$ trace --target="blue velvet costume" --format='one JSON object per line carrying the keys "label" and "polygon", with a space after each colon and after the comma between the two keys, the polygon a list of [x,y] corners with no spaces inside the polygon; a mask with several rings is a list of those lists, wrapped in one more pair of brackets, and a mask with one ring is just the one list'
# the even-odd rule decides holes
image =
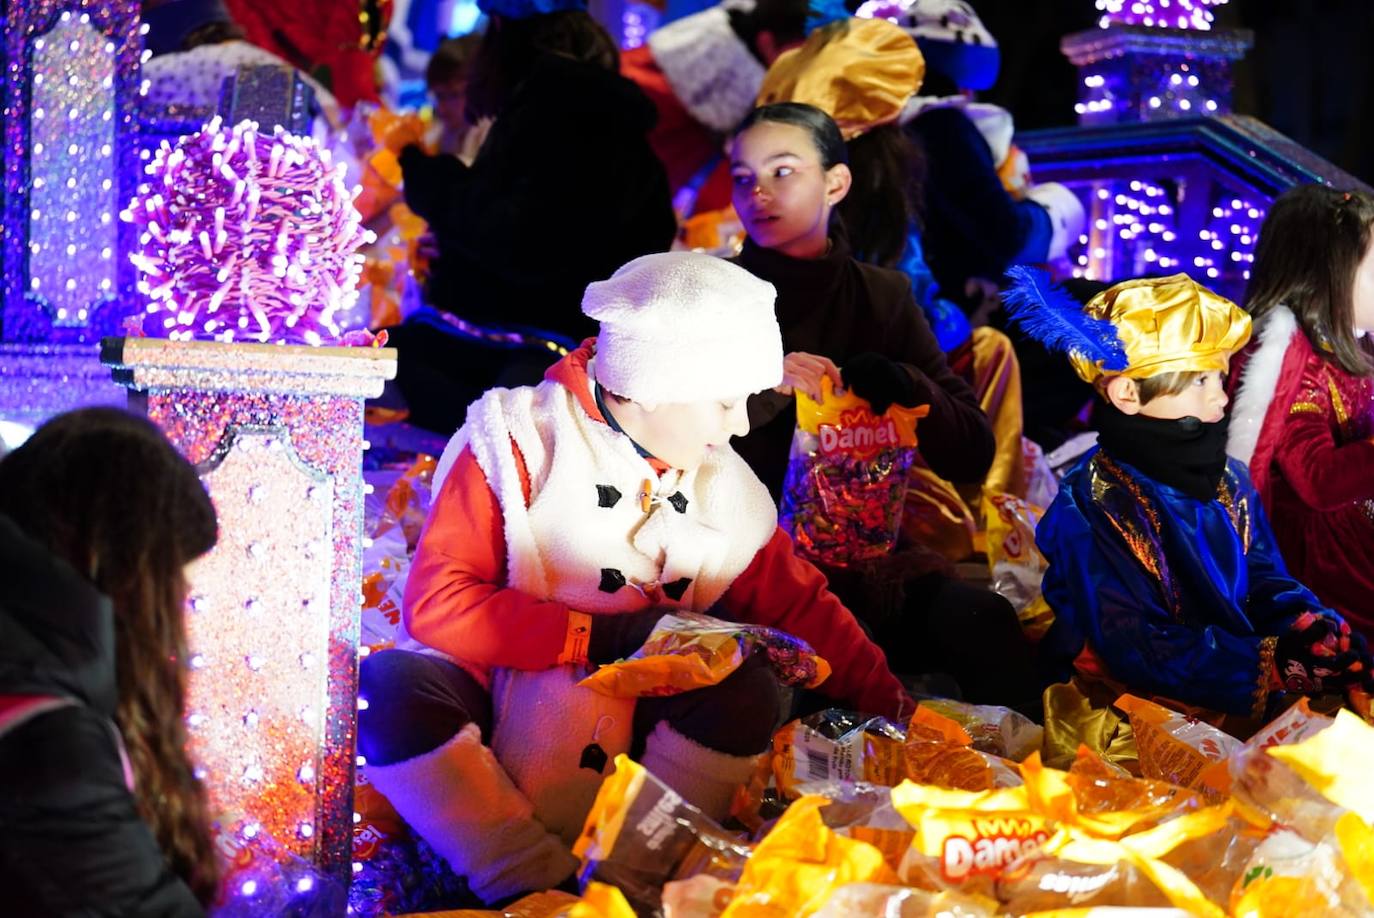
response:
{"label": "blue velvet costume", "polygon": [[1041,644],[1042,657],[1060,680],[1068,677],[1085,642],[1110,671],[1110,676],[1140,694],[1154,694],[1241,716],[1264,713],[1276,638],[1305,610],[1337,617],[1287,571],[1258,496],[1242,463],[1229,459],[1215,500],[1202,502],[1096,450],[1084,458],[1064,477],[1059,493],[1037,528],[1036,542],[1049,563],[1042,590],[1057,618]]}

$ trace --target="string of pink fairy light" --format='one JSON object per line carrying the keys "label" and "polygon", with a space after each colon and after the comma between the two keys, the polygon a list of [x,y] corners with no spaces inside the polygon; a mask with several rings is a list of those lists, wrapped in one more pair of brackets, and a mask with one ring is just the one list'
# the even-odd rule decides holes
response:
{"label": "string of pink fairy light", "polygon": [[279,129],[264,137],[256,123],[245,121],[227,130],[217,117],[198,133],[181,138],[174,147],[164,142],[144,169],[148,177],[120,218],[139,227],[139,249],[130,256],[142,275],[137,289],[150,298],[146,310],[152,324],[173,339],[205,338],[319,344],[339,336],[333,316],[356,301],[363,259],[355,250],[375,237],[364,228],[343,181],[344,165],[330,163],[330,152],[319,148],[312,138],[294,136]]}

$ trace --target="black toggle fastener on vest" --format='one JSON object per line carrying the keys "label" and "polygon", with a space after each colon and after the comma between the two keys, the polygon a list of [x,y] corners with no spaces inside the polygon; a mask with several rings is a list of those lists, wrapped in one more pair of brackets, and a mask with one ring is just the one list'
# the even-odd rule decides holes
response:
{"label": "black toggle fastener on vest", "polygon": [[618,570],[609,568],[605,568],[601,570],[601,577],[599,585],[599,590],[607,593],[614,593],[626,585],[626,580],[623,574]]}
{"label": "black toggle fastener on vest", "polygon": [[679,601],[685,593],[691,583],[691,578],[684,577],[670,583],[663,584],[661,588],[663,593],[675,601]]}

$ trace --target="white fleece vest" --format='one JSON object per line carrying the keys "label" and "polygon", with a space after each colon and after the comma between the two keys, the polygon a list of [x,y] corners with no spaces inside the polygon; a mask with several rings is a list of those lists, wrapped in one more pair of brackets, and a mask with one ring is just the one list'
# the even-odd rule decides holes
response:
{"label": "white fleece vest", "polygon": [[[489,391],[469,409],[466,425],[452,439],[435,474],[434,494],[464,446],[470,447],[501,507],[507,548],[507,585],[539,598],[552,599],[589,613],[613,613],[665,606],[704,611],[716,602],[774,534],[777,513],[768,491],[732,449],[713,449],[701,467],[690,472],[672,470],[659,477],[626,436],[587,416],[573,392],[550,380],[537,387]],[[563,666],[537,673],[500,669],[493,672],[494,751],[545,825],[569,842],[577,835],[611,758],[629,748],[634,701],[604,697],[575,685],[587,672],[583,667]],[[527,507],[510,443],[514,442],[523,457],[531,483]],[[594,741],[607,756],[602,770],[585,767],[583,753]],[[651,483],[650,509],[643,511],[640,495],[645,480]]]}

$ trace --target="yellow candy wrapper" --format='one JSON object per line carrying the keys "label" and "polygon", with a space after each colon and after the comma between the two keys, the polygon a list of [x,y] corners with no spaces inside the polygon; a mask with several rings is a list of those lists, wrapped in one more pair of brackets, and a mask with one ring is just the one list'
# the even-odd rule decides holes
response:
{"label": "yellow candy wrapper", "polygon": [[1052,827],[1048,819],[1031,809],[1025,787],[1005,788],[981,792],[941,789],[907,781],[892,790],[892,804],[916,831],[912,849],[925,856],[938,859],[940,878],[946,886],[955,887],[977,877],[995,878],[1021,857],[1033,855],[1050,838]]}
{"label": "yellow candy wrapper", "polygon": [[982,509],[987,527],[987,556],[992,579],[992,589],[1013,604],[1024,631],[1029,638],[1038,641],[1053,623],[1054,615],[1041,592],[1041,583],[1048,564],[1036,545],[1033,536],[1044,510],[1010,494],[984,494]]}
{"label": "yellow candy wrapper", "polygon": [[599,668],[578,684],[614,698],[666,696],[717,684],[734,672],[752,653],[763,653],[782,684],[814,688],[830,676],[830,666],[804,641],[773,628],[724,621],[699,613],[684,612],[662,616],[642,647],[628,658]]}
{"label": "yellow candy wrapper", "polygon": [[702,873],[687,879],[668,882],[663,886],[662,909],[664,918],[718,918],[733,899],[736,891],[735,883]]}
{"label": "yellow candy wrapper", "polygon": [[1154,828],[1129,835],[1118,841],[1090,837],[1071,826],[1063,827],[1043,845],[1042,853],[1085,864],[1109,865],[1124,861],[1143,873],[1174,906],[1205,918],[1225,918],[1225,911],[1209,899],[1186,874],[1163,859],[1183,843],[1217,833],[1229,825],[1232,807],[1229,802],[1182,815]]}
{"label": "yellow candy wrapper", "polygon": [[820,811],[831,802],[821,796],[806,796],[794,802],[765,837],[759,842],[745,866],[732,901],[722,914],[722,918],[791,918],[812,915],[820,909],[837,889],[852,883],[870,882],[895,885],[899,880],[879,850],[866,842],[841,836],[826,826]]}
{"label": "yellow candy wrapper", "polygon": [[1142,872],[1129,863],[1122,861],[1106,864],[1086,864],[1054,857],[1025,859],[1007,869],[997,883],[997,894],[1007,914],[1066,915],[1089,913],[1093,908],[1115,908],[1148,909],[1169,907],[1169,900]]}
{"label": "yellow candy wrapper", "polygon": [[1232,897],[1232,914],[1259,918],[1276,918],[1300,915],[1351,916],[1370,914],[1371,908],[1360,886],[1350,874],[1334,844],[1323,841],[1314,843],[1290,831],[1280,830],[1272,834],[1259,845],[1234,889]]}
{"label": "yellow candy wrapper", "polygon": [[888,918],[991,918],[1002,913],[996,900],[983,896],[969,895],[952,891],[932,891],[872,883],[855,883],[838,888],[816,914],[816,918],[847,918],[858,915],[882,916]]}
{"label": "yellow candy wrapper", "polygon": [[829,376],[822,377],[820,402],[797,391],[797,424],[780,502],[779,525],[792,536],[797,553],[810,560],[840,566],[884,557],[895,547],[907,490],[907,477],[916,455],[916,421],[930,412],[929,405],[910,408],[892,404],[881,417],[874,414],[868,403],[851,392],[837,393]]}
{"label": "yellow candy wrapper", "polygon": [[1154,827],[1166,819],[1201,808],[1203,801],[1199,795],[1162,781],[1116,775],[1101,759],[1084,748],[1070,773],[1043,767],[1036,754],[1020,765],[1029,802],[1034,809],[1062,826],[1068,826],[1083,834],[1099,838],[1113,839]]}
{"label": "yellow candy wrapper", "polygon": [[1368,770],[1374,759],[1374,728],[1349,711],[1342,709],[1329,727],[1296,744],[1270,747],[1265,751],[1272,757],[1286,763],[1317,791],[1332,802],[1356,813],[1368,824],[1374,823],[1374,782],[1370,782]]}
{"label": "yellow candy wrapper", "polygon": [[917,705],[929,709],[958,724],[969,736],[972,748],[1005,759],[1021,761],[1041,749],[1044,729],[1017,711],[1002,706],[982,705],[947,699],[921,699]]}
{"label": "yellow candy wrapper", "polygon": [[1186,910],[1169,907],[1124,907],[1109,906],[1097,907],[1055,909],[1025,913],[1021,918],[1193,918]]}

